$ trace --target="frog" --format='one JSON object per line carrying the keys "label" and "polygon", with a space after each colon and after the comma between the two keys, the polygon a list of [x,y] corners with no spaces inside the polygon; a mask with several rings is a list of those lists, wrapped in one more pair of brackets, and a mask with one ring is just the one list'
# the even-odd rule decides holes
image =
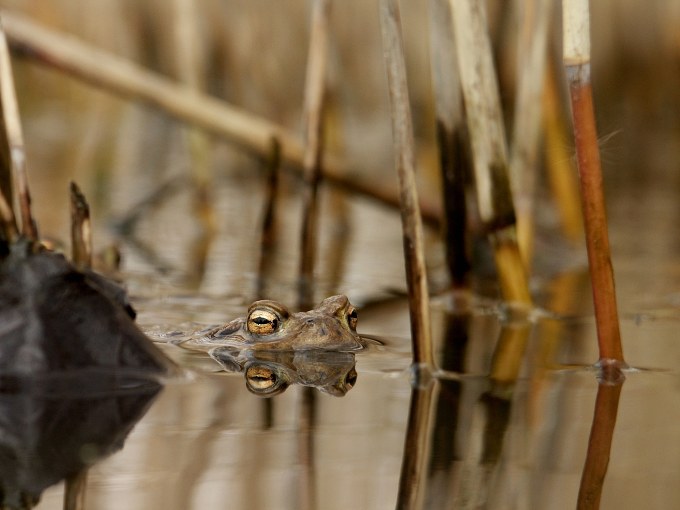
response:
{"label": "frog", "polygon": [[354,351],[363,349],[362,340],[356,330],[358,318],[357,310],[345,295],[335,295],[325,299],[315,308],[308,311],[291,313],[284,304],[271,300],[257,300],[249,306],[246,317],[237,318],[223,325],[199,332],[181,345],[191,349],[208,350],[217,345],[224,345],[266,351],[300,351],[316,349],[342,351]]}

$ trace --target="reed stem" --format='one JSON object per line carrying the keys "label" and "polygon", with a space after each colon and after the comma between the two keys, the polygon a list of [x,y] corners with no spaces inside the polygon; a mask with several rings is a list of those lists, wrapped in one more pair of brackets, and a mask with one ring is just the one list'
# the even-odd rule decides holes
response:
{"label": "reed stem", "polygon": [[419,210],[415,176],[415,153],[411,114],[408,92],[399,7],[396,0],[380,0],[380,15],[384,57],[387,72],[393,139],[393,149],[400,190],[403,240],[410,313],[413,360],[414,364],[434,365],[431,341],[428,286],[425,261],[422,223]]}
{"label": "reed stem", "polygon": [[92,232],[89,206],[85,197],[75,182],[70,183],[71,225],[72,261],[78,269],[89,269],[92,265]]}
{"label": "reed stem", "polygon": [[557,64],[551,61],[547,68],[543,98],[543,120],[545,144],[545,165],[553,199],[559,213],[563,232],[570,241],[575,244],[582,243],[584,238],[583,220],[579,195],[578,180],[571,155],[568,150],[566,118],[558,87],[557,70]]}
{"label": "reed stem", "polygon": [[328,28],[330,9],[330,0],[315,0],[313,7],[305,88],[304,121],[305,135],[303,165],[305,185],[303,191],[303,212],[299,274],[300,280],[299,299],[301,308],[305,309],[313,304],[313,293],[312,286],[316,251],[318,195],[319,182],[321,177],[323,146],[323,118],[328,45]]}
{"label": "reed stem", "polygon": [[478,204],[481,221],[489,231],[495,255],[503,297],[506,301],[529,305],[531,301],[525,268],[517,244],[516,219],[508,173],[508,156],[497,82],[492,56],[492,49],[488,34],[484,3],[476,0],[449,0],[450,4],[459,66],[459,71],[471,144]]}
{"label": "reed stem", "polygon": [[538,150],[540,141],[542,112],[542,93],[544,82],[548,28],[551,17],[553,0],[530,0],[516,4],[521,11],[521,21],[519,29],[519,42],[517,68],[517,89],[509,171],[517,215],[518,242],[523,259],[527,267],[531,266],[534,241],[534,197],[536,185]]}
{"label": "reed stem", "polygon": [[[9,150],[10,163],[14,180],[18,193],[19,208],[21,220],[21,233],[30,240],[37,241],[38,237],[37,226],[31,211],[31,200],[25,166],[25,151],[22,130],[10,57],[4,25],[4,13],[0,25],[0,96],[5,133],[6,133]],[[6,198],[11,200],[11,196]]]}
{"label": "reed stem", "polygon": [[582,203],[586,242],[589,263],[597,328],[600,360],[624,361],[620,333],[613,270],[611,259],[603,187],[603,183],[593,105],[590,69],[589,9],[588,0],[563,0],[564,36],[564,62],[569,88]]}
{"label": "reed stem", "polygon": [[472,165],[469,152],[469,139],[463,109],[463,101],[457,69],[458,65],[455,49],[451,14],[448,0],[429,0],[430,28],[430,47],[432,74],[435,101],[436,129],[441,171],[444,209],[444,225],[443,225],[447,264],[452,285],[456,287],[464,287],[470,266],[466,244],[467,235],[466,184],[466,176],[472,174]]}

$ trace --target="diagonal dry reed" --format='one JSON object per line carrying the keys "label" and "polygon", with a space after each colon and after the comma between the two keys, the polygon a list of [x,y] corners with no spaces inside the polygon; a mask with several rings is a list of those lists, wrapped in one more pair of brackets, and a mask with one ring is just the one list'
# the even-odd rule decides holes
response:
{"label": "diagonal dry reed", "polygon": [[[162,110],[172,116],[206,130],[247,150],[266,157],[270,150],[272,137],[280,143],[282,160],[292,164],[291,170],[301,171],[304,151],[302,143],[295,135],[281,126],[240,109],[225,102],[199,93],[121,58],[91,47],[77,40],[41,26],[18,14],[2,11],[4,21],[9,41],[13,49],[40,62],[72,76],[121,96],[133,98]],[[366,197],[390,207],[399,207],[399,194],[385,186],[376,187],[356,176],[367,173],[348,168],[336,158],[327,157],[324,163],[324,180],[347,191]],[[420,204],[423,216],[429,223],[438,224],[440,215],[438,208],[426,201]]]}

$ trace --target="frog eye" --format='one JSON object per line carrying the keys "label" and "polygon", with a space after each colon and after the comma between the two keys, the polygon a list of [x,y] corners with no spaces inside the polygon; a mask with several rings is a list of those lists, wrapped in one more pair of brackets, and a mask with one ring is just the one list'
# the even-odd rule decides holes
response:
{"label": "frog eye", "polygon": [[356,308],[352,307],[349,308],[347,315],[347,320],[349,325],[352,330],[355,330],[357,325],[358,318],[358,314]]}
{"label": "frog eye", "polygon": [[273,369],[265,365],[259,364],[253,364],[246,369],[245,374],[247,388],[253,393],[262,396],[270,397],[283,392],[288,387],[288,383],[284,379],[279,377]]}
{"label": "frog eye", "polygon": [[271,310],[263,309],[255,309],[249,314],[247,324],[248,331],[253,334],[262,335],[266,335],[274,333],[279,327],[281,321],[277,314]]}
{"label": "frog eye", "polygon": [[288,310],[282,305],[274,301],[268,300],[261,300],[253,303],[249,309],[247,319],[247,329],[249,333],[259,335],[268,335],[277,331],[289,316]]}

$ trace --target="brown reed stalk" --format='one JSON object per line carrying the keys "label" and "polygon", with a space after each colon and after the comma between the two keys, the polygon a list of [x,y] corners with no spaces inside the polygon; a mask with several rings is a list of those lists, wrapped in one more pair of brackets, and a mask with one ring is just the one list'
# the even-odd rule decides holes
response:
{"label": "brown reed stalk", "polygon": [[524,264],[520,255],[517,240],[514,207],[508,173],[508,162],[505,132],[503,122],[496,76],[493,63],[491,45],[488,34],[484,3],[476,0],[450,0],[461,84],[471,145],[480,218],[490,232],[503,297],[506,301],[529,305],[531,301]]}
{"label": "brown reed stalk", "polygon": [[31,213],[31,200],[25,166],[25,152],[23,136],[9,51],[4,26],[4,13],[0,23],[0,100],[2,104],[2,114],[9,150],[10,163],[14,180],[18,193],[19,208],[21,220],[21,232],[27,239],[36,241],[38,237],[37,226]]}
{"label": "brown reed stalk", "polygon": [[453,38],[453,32],[450,8],[448,0],[429,0],[430,26],[430,53],[435,102],[436,128],[441,170],[444,210],[444,234],[447,264],[452,285],[456,287],[464,286],[470,265],[467,254],[466,196],[465,192],[466,176],[472,174],[469,150],[469,139],[463,109],[463,100],[457,70],[457,60]]}
{"label": "brown reed stalk", "polygon": [[92,265],[92,232],[89,206],[85,197],[75,182],[70,182],[71,229],[72,261],[75,266],[80,269],[89,269]]}
{"label": "brown reed stalk", "polygon": [[553,0],[528,0],[517,4],[520,14],[519,41],[517,56],[517,90],[515,100],[515,113],[513,121],[513,136],[510,153],[509,173],[517,215],[518,243],[526,267],[530,267],[533,254],[534,234],[534,199],[541,129],[542,111],[542,93],[545,70],[548,36]]}
{"label": "brown reed stalk", "polygon": [[[302,143],[293,133],[279,125],[238,108],[225,102],[191,90],[156,73],[151,72],[131,62],[39,25],[20,15],[3,11],[2,15],[9,42],[14,50],[35,60],[88,83],[124,97],[129,97],[162,110],[169,115],[206,130],[247,150],[266,157],[270,150],[271,139],[276,138],[280,142],[282,159],[292,165],[284,167],[301,173],[304,152]],[[398,192],[385,186],[376,187],[356,176],[367,173],[348,168],[337,158],[327,157],[324,162],[323,177],[325,181],[349,192],[366,197],[385,205],[396,208],[400,207]],[[425,200],[420,206],[423,216],[429,223],[437,225],[440,218],[440,210]]]}
{"label": "brown reed stalk", "polygon": [[610,360],[623,361],[613,270],[611,261],[601,168],[594,113],[590,69],[589,0],[563,0],[564,39],[563,57],[569,88],[575,142],[587,248],[597,328],[600,361]]}
{"label": "brown reed stalk", "polygon": [[412,346],[414,364],[434,365],[432,352],[428,286],[425,261],[422,223],[419,210],[415,176],[415,153],[412,123],[408,92],[399,7],[396,0],[380,0],[380,16],[384,58],[387,72],[393,139],[393,150],[400,188],[403,240],[410,313]]}
{"label": "brown reed stalk", "polygon": [[303,117],[304,129],[304,148],[303,165],[305,185],[303,191],[303,210],[299,272],[299,306],[305,309],[313,304],[313,277],[317,239],[318,191],[322,168],[323,142],[323,116],[326,84],[326,74],[328,47],[328,29],[330,10],[330,0],[315,0],[313,4],[305,88]]}
{"label": "brown reed stalk", "polygon": [[590,433],[586,459],[583,470],[577,501],[577,510],[596,510],[600,508],[600,501],[605,478],[608,467],[614,430],[617,418],[619,400],[624,378],[618,367],[613,367],[612,373],[604,377],[608,380],[599,382],[596,399],[593,420]]}
{"label": "brown reed stalk", "polygon": [[[215,215],[211,190],[213,189],[210,161],[210,141],[205,132],[190,125],[183,130],[189,152],[191,163],[191,176],[193,187],[193,208],[200,225],[200,229],[191,246],[191,262],[190,279],[196,287],[202,282],[210,248],[216,233]],[[177,74],[180,81],[194,92],[201,90],[204,70],[203,57],[205,51],[200,46],[199,22],[196,3],[192,0],[174,0],[174,47],[176,56]]]}
{"label": "brown reed stalk", "polygon": [[[269,158],[265,163],[267,174],[267,181],[265,195],[263,214],[261,224],[260,251],[260,255],[258,267],[257,294],[257,299],[265,299],[265,286],[266,276],[271,267],[271,256],[274,249],[276,234],[276,206],[279,187],[279,175],[281,166],[280,151],[280,146],[276,140],[272,140],[272,145],[271,154]],[[270,402],[270,399],[264,399],[264,402]]]}

